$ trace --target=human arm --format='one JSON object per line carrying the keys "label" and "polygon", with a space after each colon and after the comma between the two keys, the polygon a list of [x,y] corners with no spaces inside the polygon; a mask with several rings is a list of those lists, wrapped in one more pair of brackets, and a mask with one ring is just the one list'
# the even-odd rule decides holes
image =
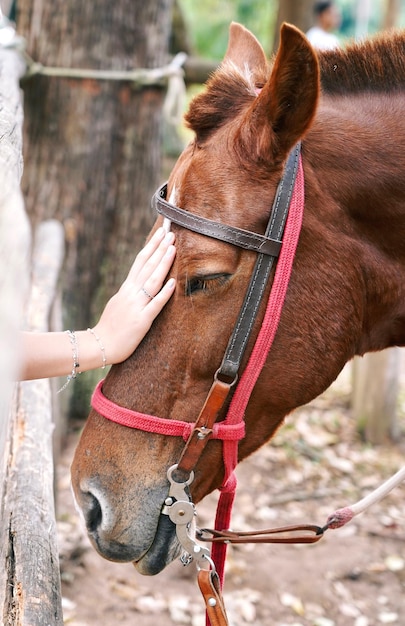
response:
{"label": "human arm", "polygon": [[[174,235],[170,232],[166,234],[163,229],[158,229],[137,256],[126,279],[118,291],[108,302],[98,322],[93,328],[93,332],[83,330],[74,332],[74,346],[70,334],[63,332],[40,333],[22,332],[22,361],[20,379],[25,380],[58,376],[71,375],[73,367],[73,349],[77,351],[78,373],[103,366],[103,355],[107,364],[119,363],[129,357],[145,336],[154,320],[173,293],[175,286],[175,280],[171,279],[162,287],[164,280],[175,258]],[[152,300],[147,293],[153,295]]]}

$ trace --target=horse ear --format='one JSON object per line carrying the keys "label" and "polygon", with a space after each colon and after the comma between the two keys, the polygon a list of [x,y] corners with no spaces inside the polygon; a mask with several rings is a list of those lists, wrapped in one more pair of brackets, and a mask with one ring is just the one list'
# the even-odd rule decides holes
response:
{"label": "horse ear", "polygon": [[254,35],[242,25],[232,21],[229,31],[229,38],[227,50],[222,63],[231,62],[244,75],[247,71],[259,80],[267,74],[268,64],[264,50]]}
{"label": "horse ear", "polygon": [[282,162],[294,145],[300,140],[311,125],[316,112],[320,88],[318,59],[314,50],[302,32],[290,24],[283,23],[281,30],[280,45],[272,68],[271,75],[246,114],[239,130],[239,141],[245,157],[249,155],[257,162]]}

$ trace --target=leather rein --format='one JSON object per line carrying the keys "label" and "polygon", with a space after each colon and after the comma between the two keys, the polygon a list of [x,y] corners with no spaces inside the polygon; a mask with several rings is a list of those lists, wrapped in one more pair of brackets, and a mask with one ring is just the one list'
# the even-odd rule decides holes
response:
{"label": "leather rein", "polygon": [[[199,570],[198,581],[206,603],[207,614],[212,626],[228,624],[221,595],[224,575],[224,564],[227,544],[244,542],[313,543],[319,540],[328,526],[322,528],[314,525],[299,525],[248,533],[236,533],[228,530],[236,485],[234,470],[237,464],[238,441],[244,437],[244,413],[252,391],[266,359],[276,332],[288,284],[301,226],[304,203],[304,183],[299,142],[288,157],[282,178],[279,183],[266,230],[264,235],[223,224],[190,213],[169,203],[166,199],[167,185],[161,186],[153,196],[152,206],[161,215],[184,228],[247,249],[257,251],[257,257],[254,268],[236,324],[228,343],[221,365],[215,374],[211,388],[195,424],[147,415],[118,406],[102,394],[102,380],[93,394],[92,407],[104,417],[126,426],[151,432],[185,437],[186,443],[178,462],[168,470],[169,492],[162,510],[176,526],[176,533],[183,550],[182,563],[187,564],[194,560]],[[225,473],[214,529],[204,529],[195,533],[199,540],[213,542],[211,555],[206,547],[196,542],[191,529],[196,510],[189,495],[189,486],[194,478],[194,470],[209,440],[214,438],[223,440],[223,454]],[[247,365],[239,381],[239,369],[274,265],[277,260],[276,269],[264,320]],[[225,420],[216,422],[233,392]]]}

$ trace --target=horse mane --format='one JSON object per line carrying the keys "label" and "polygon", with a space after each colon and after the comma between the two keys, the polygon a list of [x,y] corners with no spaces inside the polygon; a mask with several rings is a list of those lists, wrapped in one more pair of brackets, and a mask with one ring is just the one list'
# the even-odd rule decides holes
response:
{"label": "horse mane", "polygon": [[318,53],[320,68],[322,89],[325,93],[338,94],[373,92],[388,92],[405,88],[405,31],[399,31],[388,33],[383,33],[359,43],[352,43],[343,48]]}
{"label": "horse mane", "polygon": [[[321,78],[321,86],[324,93],[341,95],[350,93],[355,94],[367,92],[388,92],[405,88],[405,31],[398,31],[378,35],[359,43],[352,43],[343,48],[318,52]],[[259,80],[250,72],[243,73],[231,63],[223,62],[208,80],[204,91],[194,98],[185,117],[186,124],[195,132],[198,142],[202,142],[214,131],[248,107],[257,95],[257,89],[263,86],[269,76],[260,76]],[[269,66],[271,72],[271,62]]]}
{"label": "horse mane", "polygon": [[[197,134],[197,140],[202,142],[210,135],[213,130],[217,129],[229,120],[233,119],[253,101],[256,93],[248,75],[243,75],[232,63],[222,63],[207,81],[205,90],[192,100],[188,111],[185,116],[186,124]],[[264,79],[261,86],[265,83]]]}

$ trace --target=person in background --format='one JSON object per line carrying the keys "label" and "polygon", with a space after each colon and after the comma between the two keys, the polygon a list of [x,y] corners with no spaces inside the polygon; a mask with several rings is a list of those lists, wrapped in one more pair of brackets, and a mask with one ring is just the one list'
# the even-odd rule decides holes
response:
{"label": "person in background", "polygon": [[340,27],[341,19],[340,11],[339,11],[333,0],[322,0],[315,3],[313,8],[315,19],[315,25],[309,29],[306,35],[311,44],[316,48],[320,50],[331,50],[340,46],[339,38],[332,32]]}
{"label": "person in background", "polygon": [[27,380],[68,375],[68,379],[64,387],[81,372],[124,361],[132,354],[149,330],[152,323],[174,292],[176,281],[172,278],[163,284],[175,256],[174,236],[172,232],[167,232],[160,227],[137,256],[126,279],[118,291],[108,302],[98,322],[94,327],[79,331],[51,332],[22,332],[22,362],[20,368],[20,380]]}

